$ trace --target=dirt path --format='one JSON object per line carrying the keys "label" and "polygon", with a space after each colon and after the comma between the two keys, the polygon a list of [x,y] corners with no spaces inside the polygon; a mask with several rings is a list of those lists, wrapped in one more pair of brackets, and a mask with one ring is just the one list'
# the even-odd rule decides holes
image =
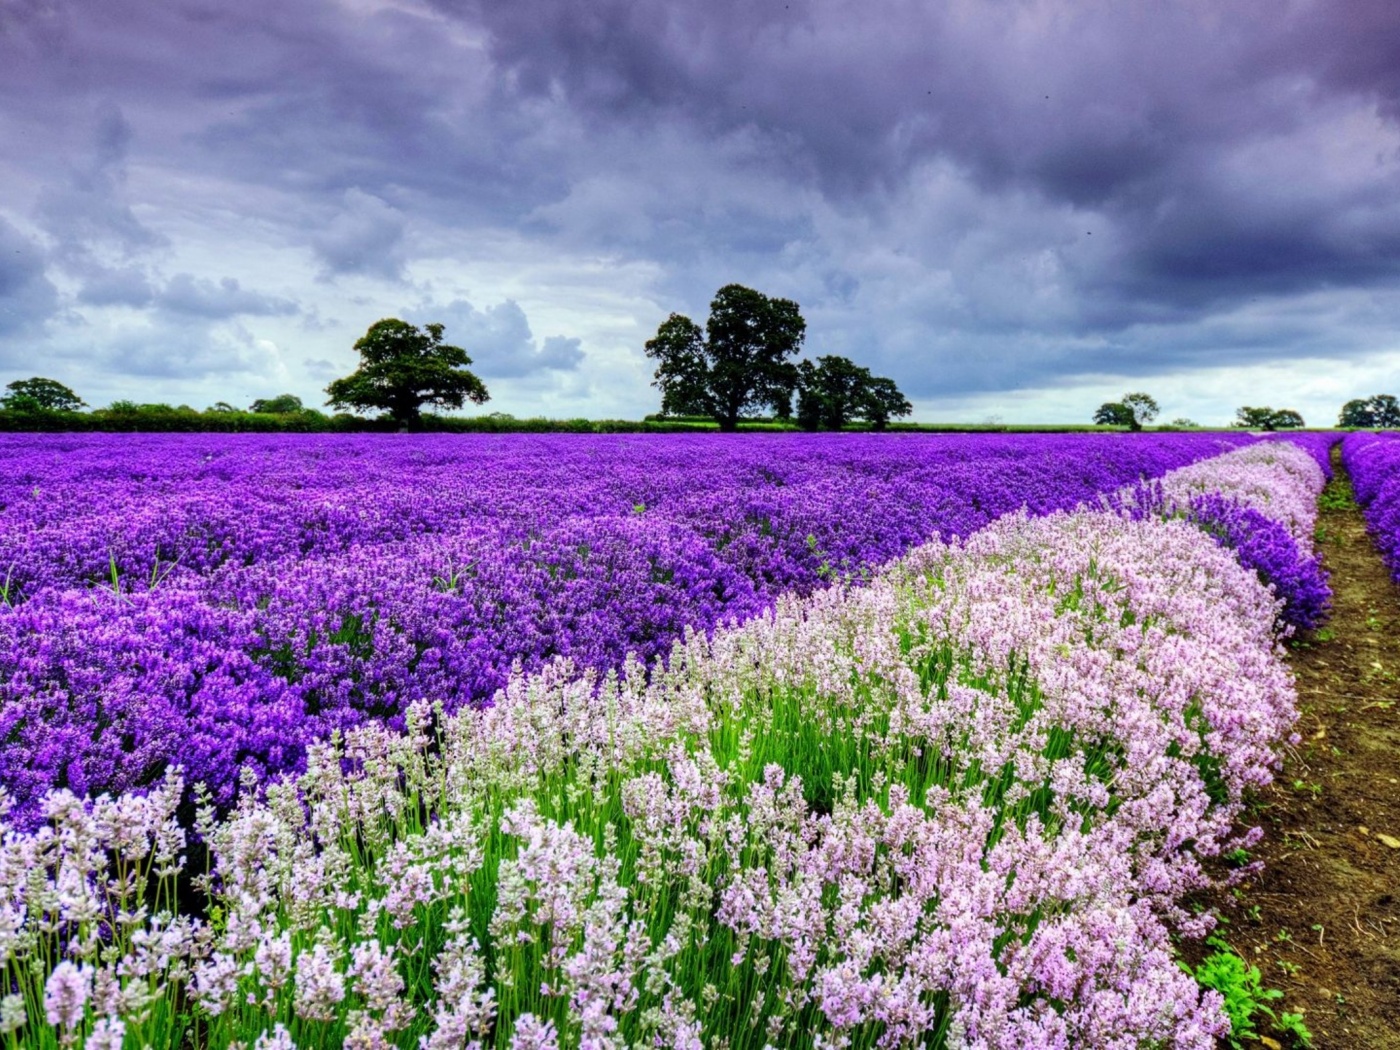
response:
{"label": "dirt path", "polygon": [[1337,477],[1323,500],[1318,543],[1335,593],[1330,626],[1291,645],[1302,710],[1299,731],[1304,737],[1274,788],[1263,796],[1257,816],[1267,835],[1257,854],[1266,866],[1260,879],[1244,887],[1224,937],[1259,967],[1265,984],[1285,992],[1276,1009],[1304,1012],[1317,1050],[1387,1050],[1400,1047],[1400,594],[1369,538],[1336,458]]}

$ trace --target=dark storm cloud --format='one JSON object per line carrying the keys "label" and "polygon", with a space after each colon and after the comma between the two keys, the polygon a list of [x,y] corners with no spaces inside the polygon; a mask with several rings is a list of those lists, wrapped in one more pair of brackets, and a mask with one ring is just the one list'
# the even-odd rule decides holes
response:
{"label": "dark storm cloud", "polygon": [[[0,118],[49,152],[71,155],[79,151],[72,127],[89,123],[94,107],[118,111],[145,156],[172,170],[240,185],[272,187],[298,197],[308,206],[271,217],[316,254],[327,273],[395,274],[401,260],[361,250],[393,240],[393,219],[376,213],[366,198],[393,210],[408,201],[423,218],[450,217],[452,222],[505,219],[563,191],[550,125],[537,110],[497,105],[492,63],[464,31],[425,10],[368,4],[303,3],[284,5],[261,0],[234,6],[191,0],[146,5],[122,0],[96,6],[55,0],[14,15],[0,31],[0,95],[8,103]],[[54,216],[95,210],[67,206],[84,195],[109,200],[104,168],[78,171],[78,183],[94,174],[97,187],[62,185],[45,211]],[[101,213],[93,224],[112,227],[114,215]]]}
{"label": "dark storm cloud", "polygon": [[579,339],[552,335],[537,344],[524,311],[511,299],[480,311],[466,300],[455,300],[443,306],[429,306],[418,310],[426,322],[437,322],[445,325],[444,340],[465,349],[473,360],[472,370],[488,381],[499,378],[517,378],[549,371],[566,372],[576,370],[584,358]]}
{"label": "dark storm cloud", "polygon": [[[672,309],[701,317],[715,288],[734,280],[800,300],[809,319],[809,353],[842,352],[928,396],[1047,383],[1116,369],[1144,375],[1232,360],[1359,354],[1400,327],[1400,12],[1391,0],[1210,0],[1141,4],[1104,0],[906,0],[873,6],[861,0],[363,0],[248,3],[20,0],[0,8],[0,123],[9,165],[38,187],[9,217],[42,228],[43,240],[0,264],[0,327],[33,324],[70,305],[99,328],[101,307],[134,307],[161,337],[192,333],[196,375],[225,358],[240,371],[264,361],[240,336],[214,333],[221,319],[289,316],[349,316],[339,293],[392,303],[427,279],[419,266],[479,263],[478,245],[490,242],[520,270],[636,268],[647,284],[616,291],[646,305],[628,322],[648,331]],[[480,310],[459,299],[416,320],[443,320],[485,379],[579,370],[579,340],[535,337],[514,301]],[[304,271],[294,289],[173,258],[206,222],[193,258],[215,259],[230,227],[254,232]],[[136,370],[175,375],[164,350],[133,348]]]}
{"label": "dark storm cloud", "polygon": [[1392,120],[1400,118],[1400,23],[1394,4],[1386,0],[1346,0],[1339,3],[1317,3],[1305,5],[1295,27],[1287,34],[1283,46],[1308,57],[1309,65],[1319,80],[1328,87],[1373,98],[1378,108]]}
{"label": "dark storm cloud", "polygon": [[[1352,186],[1328,185],[1318,157],[1293,157],[1286,140],[1337,117],[1338,95],[1370,99],[1393,120],[1400,102],[1400,15],[1391,3],[1271,4],[954,3],[885,5],[877,11],[856,0],[770,0],[657,5],[643,0],[527,0],[459,5],[443,2],[487,26],[494,55],[525,96],[563,94],[600,124],[683,120],[710,134],[751,127],[771,144],[771,162],[797,181],[809,177],[836,200],[873,200],[929,160],[947,160],[986,192],[1032,192],[1050,207],[1097,212],[1119,243],[1112,271],[1078,274],[1083,295],[1114,298],[1124,313],[1167,302],[1197,312],[1223,299],[1394,279],[1400,259],[1400,189],[1393,156]],[[1234,170],[1237,152],[1251,148],[1245,171]]]}

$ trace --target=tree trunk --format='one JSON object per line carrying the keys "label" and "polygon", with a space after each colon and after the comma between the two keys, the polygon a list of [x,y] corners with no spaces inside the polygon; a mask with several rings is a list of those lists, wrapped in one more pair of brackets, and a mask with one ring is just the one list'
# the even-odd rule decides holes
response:
{"label": "tree trunk", "polygon": [[398,401],[391,410],[391,416],[399,425],[402,430],[418,430],[421,420],[418,402]]}

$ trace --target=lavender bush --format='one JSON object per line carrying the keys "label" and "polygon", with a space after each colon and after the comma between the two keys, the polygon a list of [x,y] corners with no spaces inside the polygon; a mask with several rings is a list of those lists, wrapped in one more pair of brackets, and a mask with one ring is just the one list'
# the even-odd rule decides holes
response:
{"label": "lavender bush", "polygon": [[[1249,789],[1268,782],[1296,716],[1294,691],[1274,633],[1280,601],[1208,535],[1184,520],[1086,512],[1008,516],[965,539],[922,545],[860,586],[785,597],[742,626],[685,634],[664,665],[579,674],[566,658],[512,676],[493,708],[452,713],[412,703],[403,733],[372,722],[310,747],[304,773],[243,794],[227,816],[205,807],[198,829],[211,854],[202,916],[176,911],[185,833],[174,815],[184,786],[175,771],[150,793],[82,802],[63,789],[42,799],[46,827],[0,838],[0,957],[11,993],[0,999],[0,1037],[17,1047],[174,1047],[188,1037],[209,1050],[333,1047],[506,1048],[743,1047],[1212,1048],[1228,1028],[1217,992],[1203,992],[1174,962],[1169,932],[1204,933],[1211,921],[1181,907],[1182,896],[1209,883],[1205,862],[1256,837],[1236,828]],[[1216,462],[1219,473],[1256,495],[1277,484],[1276,509],[1306,503],[1307,473],[1236,454]]]}
{"label": "lavender bush", "polygon": [[1218,493],[1211,493],[1192,498],[1187,517],[1223,545],[1231,549],[1244,567],[1255,571],[1265,585],[1270,587],[1283,601],[1280,618],[1291,627],[1308,630],[1316,629],[1325,622],[1331,603],[1331,591],[1319,555],[1305,553],[1294,536],[1283,523],[1272,520],[1256,509],[1242,505],[1238,500]]}
{"label": "lavender bush", "polygon": [[[1312,548],[1318,497],[1331,471],[1327,459],[1328,444],[1315,440],[1298,445],[1290,441],[1278,440],[1256,444],[1170,472],[1162,478],[1142,483],[1107,500],[1108,505],[1127,511],[1132,516],[1182,516],[1234,552],[1241,564],[1255,571],[1283,602],[1279,618],[1290,629],[1315,629],[1323,624],[1330,608],[1331,591],[1319,556]],[[1311,438],[1327,438],[1331,435],[1307,435]]]}
{"label": "lavender bush", "polygon": [[1043,515],[1251,440],[1243,435],[1174,435],[638,437],[63,435],[0,436],[0,561],[6,601],[0,611],[0,781],[31,820],[45,789],[64,786],[79,795],[152,785],[175,759],[226,806],[245,767],[259,775],[302,768],[307,742],[376,719],[398,726],[411,703],[442,701],[448,710],[487,704],[517,666],[528,674],[560,656],[597,671],[620,667],[629,651],[648,664],[691,628],[703,633],[759,613],[784,594],[806,594],[835,580],[858,579],[934,535],[965,536],[1011,510]]}
{"label": "lavender bush", "polygon": [[1342,439],[1342,458],[1351,479],[1353,494],[1362,508],[1367,525],[1394,578],[1400,581],[1400,439],[1393,433],[1353,432]]}

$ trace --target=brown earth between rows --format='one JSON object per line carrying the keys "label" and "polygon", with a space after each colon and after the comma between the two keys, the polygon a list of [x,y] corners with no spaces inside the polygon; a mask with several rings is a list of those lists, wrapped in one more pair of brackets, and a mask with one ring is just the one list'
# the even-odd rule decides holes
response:
{"label": "brown earth between rows", "polygon": [[[1267,833],[1254,855],[1266,866],[1224,910],[1230,924],[1220,932],[1233,948],[1259,967],[1265,985],[1285,992],[1273,1008],[1304,1013],[1316,1050],[1389,1050],[1400,1047],[1400,593],[1366,532],[1360,512],[1350,499],[1325,499],[1319,519],[1318,544],[1335,595],[1328,627],[1290,642],[1290,661],[1297,675],[1302,743],[1289,753],[1276,784],[1261,795],[1253,817]],[[1337,478],[1328,495],[1350,495],[1349,484],[1334,453]],[[1261,1018],[1260,1033],[1270,1034],[1268,1022]]]}

